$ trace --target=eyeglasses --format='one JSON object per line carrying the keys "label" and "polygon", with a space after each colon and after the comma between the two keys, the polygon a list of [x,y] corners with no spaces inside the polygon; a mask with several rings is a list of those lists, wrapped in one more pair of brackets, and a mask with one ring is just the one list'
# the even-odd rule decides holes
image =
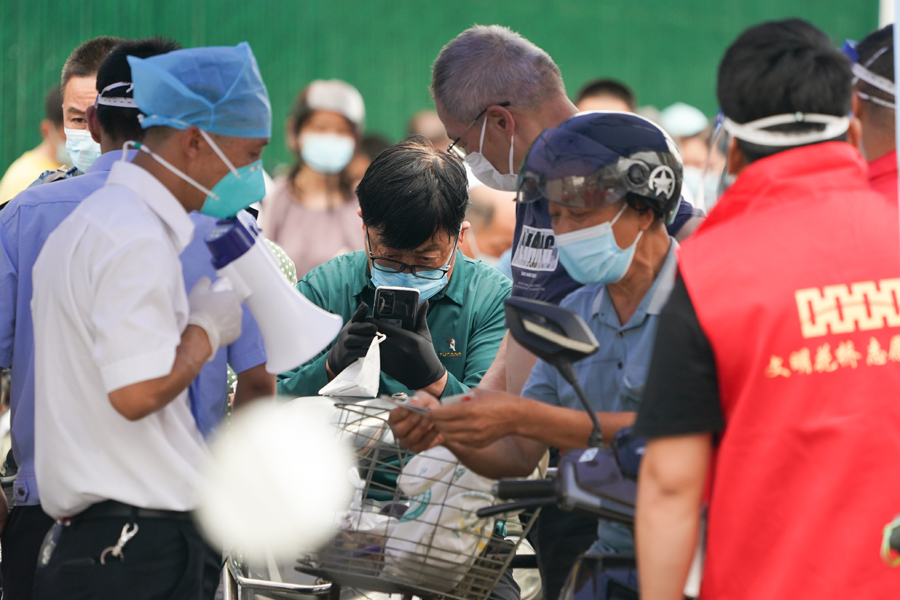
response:
{"label": "eyeglasses", "polygon": [[460,149],[457,145],[461,139],[477,122],[481,117],[485,115],[487,111],[491,106],[508,107],[512,104],[509,100],[504,102],[490,105],[480,112],[470,124],[466,128],[461,135],[454,140],[447,148],[447,152],[460,159],[460,160],[464,160],[465,156],[465,152]]}
{"label": "eyeglasses", "polygon": [[432,266],[418,265],[411,265],[388,258],[375,256],[371,250],[371,246],[367,230],[365,235],[368,255],[372,262],[373,268],[380,271],[390,273],[400,273],[408,270],[411,273],[416,277],[431,280],[438,280],[448,273],[458,244],[460,234],[458,233],[452,247],[450,255],[442,267],[436,268]]}

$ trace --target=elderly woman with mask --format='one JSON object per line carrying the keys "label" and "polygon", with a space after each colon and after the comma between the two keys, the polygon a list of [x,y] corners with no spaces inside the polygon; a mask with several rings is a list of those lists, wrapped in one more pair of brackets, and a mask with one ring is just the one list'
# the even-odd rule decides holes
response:
{"label": "elderly woman with mask", "polygon": [[360,138],[365,114],[363,99],[356,88],[340,80],[315,80],[298,95],[286,124],[286,138],[288,146],[297,159],[289,173],[275,179],[274,187],[263,200],[260,222],[265,236],[281,246],[296,265],[297,276],[301,277],[313,268],[340,254],[363,249],[360,233],[362,223],[358,214],[358,204],[346,169],[354,155]]}

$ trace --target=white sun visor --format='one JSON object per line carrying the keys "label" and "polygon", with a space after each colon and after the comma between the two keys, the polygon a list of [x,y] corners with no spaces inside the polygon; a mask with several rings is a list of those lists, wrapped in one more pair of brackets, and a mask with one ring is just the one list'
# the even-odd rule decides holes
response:
{"label": "white sun visor", "polygon": [[[850,122],[849,117],[841,117],[830,115],[797,112],[799,113],[776,115],[744,123],[737,123],[725,117],[723,123],[723,128],[731,135],[746,142],[762,146],[775,147],[789,147],[810,144],[830,140],[847,132]],[[826,126],[821,130],[794,132],[770,131],[765,128],[793,123],[820,124]]]}

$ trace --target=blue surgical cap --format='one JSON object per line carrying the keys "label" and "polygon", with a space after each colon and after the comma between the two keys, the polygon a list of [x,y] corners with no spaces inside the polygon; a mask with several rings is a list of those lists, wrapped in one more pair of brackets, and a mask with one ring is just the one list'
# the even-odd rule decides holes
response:
{"label": "blue surgical cap", "polygon": [[271,138],[271,106],[256,60],[248,43],[243,42],[234,47],[208,47],[179,50],[143,59],[132,56],[127,57],[131,69],[135,103],[144,115],[140,123],[144,129],[156,126],[166,126],[183,130],[193,125],[207,132],[225,136],[247,138]]}

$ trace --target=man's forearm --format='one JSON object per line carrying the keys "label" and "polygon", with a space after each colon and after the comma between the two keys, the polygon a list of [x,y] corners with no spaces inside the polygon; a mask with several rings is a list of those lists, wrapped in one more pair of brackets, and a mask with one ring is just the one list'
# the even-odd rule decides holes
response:
{"label": "man's forearm", "polygon": [[494,360],[493,361],[478,385],[483,388],[498,391],[506,391],[507,384],[506,355],[509,334],[508,331],[503,338]]}
{"label": "man's forearm", "polygon": [[642,462],[638,490],[635,536],[642,599],[647,600],[683,600],[683,591],[697,543],[702,493],[709,462],[710,437],[701,435],[651,440]]}
{"label": "man's forearm", "polygon": [[[640,506],[639,518],[635,522],[635,531],[642,597],[645,600],[683,600],[683,591],[697,543],[699,524],[699,504],[686,505],[685,500],[668,497],[653,483],[643,480],[639,486]],[[644,573],[651,574],[645,577]]]}
{"label": "man's forearm", "polygon": [[534,471],[546,449],[532,441],[518,439],[514,436],[507,436],[484,448],[476,448],[448,442],[444,444],[463,464],[473,471],[487,478],[496,479],[507,477],[526,477]]}
{"label": "man's forearm", "polygon": [[537,361],[537,357],[516,342],[511,336],[507,336],[507,341],[505,354],[506,362],[505,366],[506,382],[505,391],[514,395],[520,395],[529,376],[533,368]]}
{"label": "man's forearm", "polygon": [[[525,399],[519,410],[522,418],[518,419],[517,434],[563,450],[567,450],[587,447],[593,427],[592,422],[588,414],[582,410],[564,408],[543,403],[538,401]],[[603,438],[606,443],[612,440],[618,430],[633,424],[635,419],[635,412],[597,412]]]}
{"label": "man's forearm", "polygon": [[276,387],[275,380],[275,376],[269,373],[265,369],[265,364],[261,364],[243,371],[237,374],[237,384],[233,404],[236,409],[241,407],[258,398],[265,397],[274,397]]}
{"label": "man's forearm", "polygon": [[198,325],[188,325],[181,337],[181,342],[176,350],[176,356],[171,372],[165,376],[132,384],[108,393],[109,401],[117,411],[129,420],[138,420],[164,407],[182,392],[198,374],[213,352],[206,332]]}
{"label": "man's forearm", "polygon": [[424,390],[436,398],[441,398],[445,391],[448,385],[448,381],[450,376],[449,371],[445,371],[441,378],[425,388]]}

